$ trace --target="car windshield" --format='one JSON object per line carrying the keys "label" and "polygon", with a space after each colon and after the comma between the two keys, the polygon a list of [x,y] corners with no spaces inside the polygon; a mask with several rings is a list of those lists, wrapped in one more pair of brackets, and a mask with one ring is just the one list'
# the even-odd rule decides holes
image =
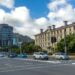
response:
{"label": "car windshield", "polygon": [[40,53],[41,55],[45,55],[45,53]]}
{"label": "car windshield", "polygon": [[65,55],[65,53],[55,53],[55,55]]}
{"label": "car windshield", "polygon": [[41,52],[37,52],[33,54],[41,55],[45,55],[45,53]]}

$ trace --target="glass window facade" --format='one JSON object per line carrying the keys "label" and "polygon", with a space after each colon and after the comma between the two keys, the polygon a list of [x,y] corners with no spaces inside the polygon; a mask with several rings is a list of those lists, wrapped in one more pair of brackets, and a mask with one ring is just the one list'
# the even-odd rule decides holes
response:
{"label": "glass window facade", "polygon": [[5,46],[9,46],[13,45],[13,28],[12,27],[7,25],[8,24],[0,24],[0,47]]}

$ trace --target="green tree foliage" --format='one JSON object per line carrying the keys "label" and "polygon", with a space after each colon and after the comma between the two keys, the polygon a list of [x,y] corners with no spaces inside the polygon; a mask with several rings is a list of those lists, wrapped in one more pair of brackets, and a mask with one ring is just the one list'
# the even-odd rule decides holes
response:
{"label": "green tree foliage", "polygon": [[35,52],[40,51],[42,50],[40,46],[35,45],[34,42],[30,42],[32,43],[23,43],[22,46],[22,52],[31,53]]}
{"label": "green tree foliage", "polygon": [[16,45],[12,45],[14,46],[10,46],[12,47],[10,48],[12,52],[14,52],[18,54],[19,52],[20,54],[20,48]]}
{"label": "green tree foliage", "polygon": [[[72,53],[75,52],[75,34],[71,34],[66,36],[66,41],[67,49],[68,53]],[[57,47],[56,50],[59,51],[64,52],[65,43],[64,45],[64,39],[61,39],[60,42],[57,43]]]}

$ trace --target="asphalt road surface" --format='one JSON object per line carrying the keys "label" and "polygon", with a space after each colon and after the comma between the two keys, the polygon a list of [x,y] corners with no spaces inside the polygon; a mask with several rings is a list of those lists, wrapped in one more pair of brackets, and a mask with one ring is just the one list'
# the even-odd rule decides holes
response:
{"label": "asphalt road surface", "polygon": [[51,62],[39,61],[25,60],[16,59],[6,58],[0,58],[0,75],[75,75],[75,63],[62,63],[56,62],[58,63]]}

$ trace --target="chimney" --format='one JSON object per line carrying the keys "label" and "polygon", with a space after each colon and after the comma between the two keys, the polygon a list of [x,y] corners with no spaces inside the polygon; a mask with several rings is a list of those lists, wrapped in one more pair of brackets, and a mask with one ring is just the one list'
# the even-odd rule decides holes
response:
{"label": "chimney", "polygon": [[43,29],[40,29],[40,32],[43,33]]}
{"label": "chimney", "polygon": [[52,29],[55,29],[55,25],[52,25]]}
{"label": "chimney", "polygon": [[64,21],[65,26],[69,25],[66,23],[69,21]]}
{"label": "chimney", "polygon": [[51,30],[51,26],[48,26],[48,29]]}

